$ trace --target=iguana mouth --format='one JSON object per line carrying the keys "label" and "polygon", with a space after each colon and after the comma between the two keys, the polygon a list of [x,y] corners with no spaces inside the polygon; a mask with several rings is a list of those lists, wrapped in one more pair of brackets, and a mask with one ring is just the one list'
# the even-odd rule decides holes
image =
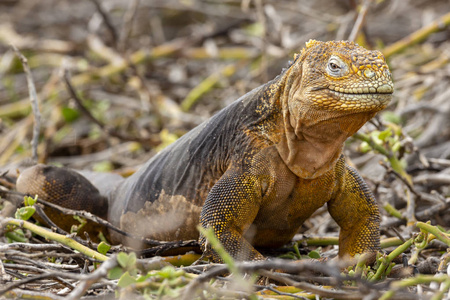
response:
{"label": "iguana mouth", "polygon": [[390,84],[384,84],[377,86],[375,85],[371,87],[360,87],[346,88],[330,86],[328,88],[330,91],[339,93],[340,94],[359,95],[363,95],[384,94],[392,94],[393,92],[393,86]]}
{"label": "iguana mouth", "polygon": [[[360,93],[359,93],[353,89],[348,89],[341,92],[341,90],[335,90],[328,88],[324,88],[320,89],[328,91],[328,97],[312,97],[313,101],[320,106],[335,110],[354,110],[358,112],[365,111],[374,109],[378,110],[384,108],[391,99],[393,88],[388,85],[383,85],[377,88],[379,89],[372,88],[368,88],[367,93],[365,89]],[[315,88],[315,91],[319,90]]]}

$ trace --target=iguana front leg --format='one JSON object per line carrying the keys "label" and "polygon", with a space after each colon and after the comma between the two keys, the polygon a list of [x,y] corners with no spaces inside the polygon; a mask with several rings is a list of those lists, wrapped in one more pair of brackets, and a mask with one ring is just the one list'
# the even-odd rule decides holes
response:
{"label": "iguana front leg", "polygon": [[[257,215],[261,201],[261,185],[256,176],[249,174],[244,174],[233,168],[227,171],[216,183],[210,191],[201,212],[200,221],[202,227],[206,228],[210,227],[214,229],[215,234],[229,254],[238,260],[260,260],[265,259],[243,236]],[[221,259],[214,250],[212,251],[204,236],[200,235],[200,241],[203,251],[215,261],[220,263]]]}
{"label": "iguana front leg", "polygon": [[357,172],[352,168],[343,164],[340,167],[345,168],[342,185],[338,196],[334,199],[328,202],[328,209],[331,215],[340,227],[339,242],[339,257],[352,256],[356,254],[378,251],[380,247],[380,234],[379,230],[380,220],[380,214],[376,202],[372,193],[366,184]]}

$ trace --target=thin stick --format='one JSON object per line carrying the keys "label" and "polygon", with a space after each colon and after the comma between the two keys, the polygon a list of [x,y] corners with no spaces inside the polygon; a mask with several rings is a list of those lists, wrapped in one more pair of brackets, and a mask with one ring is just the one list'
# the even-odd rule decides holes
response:
{"label": "thin stick", "polygon": [[24,71],[26,75],[28,85],[29,93],[30,100],[34,117],[33,137],[31,142],[32,152],[32,159],[34,163],[38,163],[38,156],[37,152],[39,135],[40,131],[41,121],[41,113],[40,115],[38,100],[36,90],[30,68],[29,67],[27,58],[18,50],[18,48],[13,45],[11,45],[12,48],[21,61],[23,66]]}
{"label": "thin stick", "polygon": [[51,300],[62,300],[66,298],[58,296],[53,293],[48,293],[38,292],[27,290],[26,290],[15,289],[6,293],[5,294],[6,298],[23,299],[30,299]]}
{"label": "thin stick", "polygon": [[84,277],[82,281],[78,285],[65,299],[80,299],[89,288],[91,286],[95,283],[103,278],[107,277],[108,272],[110,270],[118,265],[117,261],[116,256],[112,256],[110,259],[102,263],[100,267],[92,273]]}
{"label": "thin stick", "polygon": [[110,18],[106,11],[105,11],[98,0],[91,0],[91,1],[95,6],[98,12],[101,16],[104,22],[106,27],[110,33],[112,38],[113,43],[116,47],[118,43],[118,35],[115,27],[114,27]]}
{"label": "thin stick", "polygon": [[[75,274],[67,272],[55,271],[50,272],[41,274],[31,277],[27,277],[21,280],[15,281],[4,287],[0,291],[0,297],[7,292],[22,285],[25,285],[29,283],[45,279],[58,277],[76,280],[81,280],[81,282],[69,295],[67,299],[78,299],[81,297],[80,292],[83,293],[95,282],[102,278],[105,278],[109,270],[117,265],[116,256],[113,256],[109,259],[105,260],[99,268],[95,271],[87,275],[83,274]],[[72,298],[76,296],[79,298]]]}
{"label": "thin stick", "polygon": [[[51,273],[55,270],[52,268],[48,268],[43,264],[36,260],[20,257],[7,255],[7,259],[15,262],[12,267],[8,263],[8,268],[14,268],[19,269],[23,271],[30,272],[34,272],[42,274],[43,273]],[[75,286],[69,282],[59,276],[55,276],[55,280],[59,281],[61,283],[72,290],[76,287]],[[32,265],[26,265],[28,264],[22,265],[16,263],[19,262],[25,262]]]}
{"label": "thin stick", "polygon": [[119,52],[124,52],[126,49],[127,42],[132,30],[133,21],[138,9],[140,1],[138,0],[133,0],[129,2],[129,4],[127,10],[124,15],[122,24],[123,24],[120,34],[118,42],[117,48]]}
{"label": "thin stick", "polygon": [[154,144],[150,139],[146,138],[135,137],[123,134],[104,124],[94,117],[91,113],[83,104],[81,100],[77,94],[74,87],[71,82],[69,72],[67,69],[63,69],[63,79],[67,89],[69,93],[72,98],[76,103],[78,107],[85,116],[98,126],[105,132],[109,135],[127,141],[131,141],[144,142]]}
{"label": "thin stick", "polygon": [[348,39],[351,41],[355,41],[364,23],[365,18],[367,14],[368,7],[370,3],[370,0],[365,0],[363,3],[358,15],[358,16],[354,25]]}
{"label": "thin stick", "polygon": [[421,196],[415,189],[412,183],[404,178],[402,175],[391,167],[386,164],[382,161],[381,160],[380,165],[385,168],[388,173],[392,173],[393,174],[403,182],[414,195],[420,199],[421,197]]}

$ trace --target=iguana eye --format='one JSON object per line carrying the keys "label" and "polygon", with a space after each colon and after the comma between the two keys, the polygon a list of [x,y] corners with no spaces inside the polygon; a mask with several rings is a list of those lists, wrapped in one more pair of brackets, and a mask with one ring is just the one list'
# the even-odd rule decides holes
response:
{"label": "iguana eye", "polygon": [[332,56],[329,60],[327,66],[327,71],[329,75],[337,77],[343,76],[346,72],[347,68],[345,63],[338,57],[334,56]]}
{"label": "iguana eye", "polygon": [[334,62],[330,62],[329,65],[330,70],[332,71],[336,71],[340,69],[340,67],[336,64]]}

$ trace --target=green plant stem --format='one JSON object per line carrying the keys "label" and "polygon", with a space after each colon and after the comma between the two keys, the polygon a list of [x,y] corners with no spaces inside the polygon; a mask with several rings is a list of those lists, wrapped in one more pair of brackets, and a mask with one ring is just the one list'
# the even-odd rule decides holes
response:
{"label": "green plant stem", "polygon": [[[410,188],[406,190],[407,201],[407,205],[406,216],[408,226],[412,226],[416,221],[414,213],[415,206],[415,202],[413,198],[409,189],[412,189],[413,184],[411,176],[408,174],[397,157],[392,150],[389,145],[387,149],[382,146],[378,144],[369,136],[365,134],[357,132],[354,136],[356,138],[367,143],[372,149],[380,153],[386,157],[389,162],[390,166],[395,174]],[[401,214],[396,213],[392,210],[395,216],[401,217]],[[388,210],[389,208],[384,207]]]}
{"label": "green plant stem", "polygon": [[371,148],[377,151],[381,154],[389,158],[391,155],[392,157],[392,153],[389,153],[389,151],[380,145],[374,142],[368,135],[358,132],[353,135],[354,139],[355,138],[365,142],[368,143]]}
{"label": "green plant stem", "polygon": [[381,241],[380,245],[382,249],[383,249],[394,246],[398,246],[402,244],[403,242],[400,238],[394,237],[390,237],[392,238],[386,238],[382,240]]}
{"label": "green plant stem", "polygon": [[386,292],[378,299],[381,300],[385,300],[390,299],[393,295],[394,297],[395,292],[392,290],[390,290]]}
{"label": "green plant stem", "polygon": [[383,155],[387,158],[393,170],[397,172],[400,175],[410,184],[412,184],[412,180],[408,173],[406,172],[400,162],[397,158],[390,150],[386,149],[382,146],[374,142],[372,138],[369,136],[365,134],[358,132],[353,135],[354,139],[355,138],[365,142],[373,149]]}
{"label": "green plant stem", "polygon": [[371,281],[373,281],[380,280],[382,275],[386,269],[390,264],[394,258],[395,258],[405,251],[413,244],[415,238],[411,238],[398,247],[387,256],[384,258],[381,264],[377,270],[376,274],[372,277]]}
{"label": "green plant stem", "polygon": [[358,259],[355,269],[356,274],[362,274],[364,271],[368,257],[371,254],[362,254]]}
{"label": "green plant stem", "polygon": [[19,235],[14,232],[9,232],[5,233],[5,236],[10,239],[16,242],[19,242],[24,243],[28,242],[27,238],[24,237]]}
{"label": "green plant stem", "polygon": [[402,280],[392,282],[391,287],[395,289],[404,288],[410,286],[414,286],[420,284],[431,284],[429,283],[434,282],[441,283],[446,281],[450,279],[449,278],[448,275],[444,274],[436,276],[434,275],[418,275],[414,277],[410,278],[406,278]]}
{"label": "green plant stem", "polygon": [[[298,241],[297,244],[306,243],[307,246],[319,246],[338,245],[339,243],[339,238],[337,237],[312,237],[310,238],[306,238]],[[390,237],[392,238],[388,238],[381,240],[381,247],[382,249],[393,246],[398,246],[402,244],[403,242],[402,240],[396,237]]]}
{"label": "green plant stem", "polygon": [[[390,286],[390,290],[384,293],[382,297],[379,298],[379,300],[386,300],[394,296],[395,292],[400,289],[412,286],[415,286],[419,284],[428,284],[434,282],[440,283],[445,282],[445,285],[450,284],[450,278],[447,274],[443,274],[438,276],[432,275],[419,275],[411,278],[407,278],[397,281],[392,282]],[[440,295],[440,291],[433,296],[432,300],[437,300],[442,298],[438,296]],[[445,293],[445,288],[444,291]]]}
{"label": "green plant stem", "polygon": [[337,237],[313,237],[311,238],[306,238],[299,241],[296,243],[300,243],[300,244],[304,242],[309,246],[319,246],[338,245],[339,243],[339,238]]}
{"label": "green plant stem", "polygon": [[391,204],[387,203],[385,203],[385,205],[383,207],[386,211],[387,212],[392,216],[397,218],[401,220],[404,219],[401,213],[401,212],[394,208]]}
{"label": "green plant stem", "polygon": [[429,224],[421,222],[417,222],[416,225],[419,228],[428,232],[432,234],[438,239],[443,242],[448,246],[450,247],[450,239],[448,235],[441,231],[435,226],[433,226]]}
{"label": "green plant stem", "polygon": [[82,253],[87,256],[100,261],[107,261],[108,257],[100,253],[89,248],[84,246],[70,238],[63,235],[52,232],[43,227],[38,226],[30,222],[11,218],[12,219],[8,219],[6,224],[16,226],[27,229],[38,235],[50,240],[58,242],[67,246]]}

